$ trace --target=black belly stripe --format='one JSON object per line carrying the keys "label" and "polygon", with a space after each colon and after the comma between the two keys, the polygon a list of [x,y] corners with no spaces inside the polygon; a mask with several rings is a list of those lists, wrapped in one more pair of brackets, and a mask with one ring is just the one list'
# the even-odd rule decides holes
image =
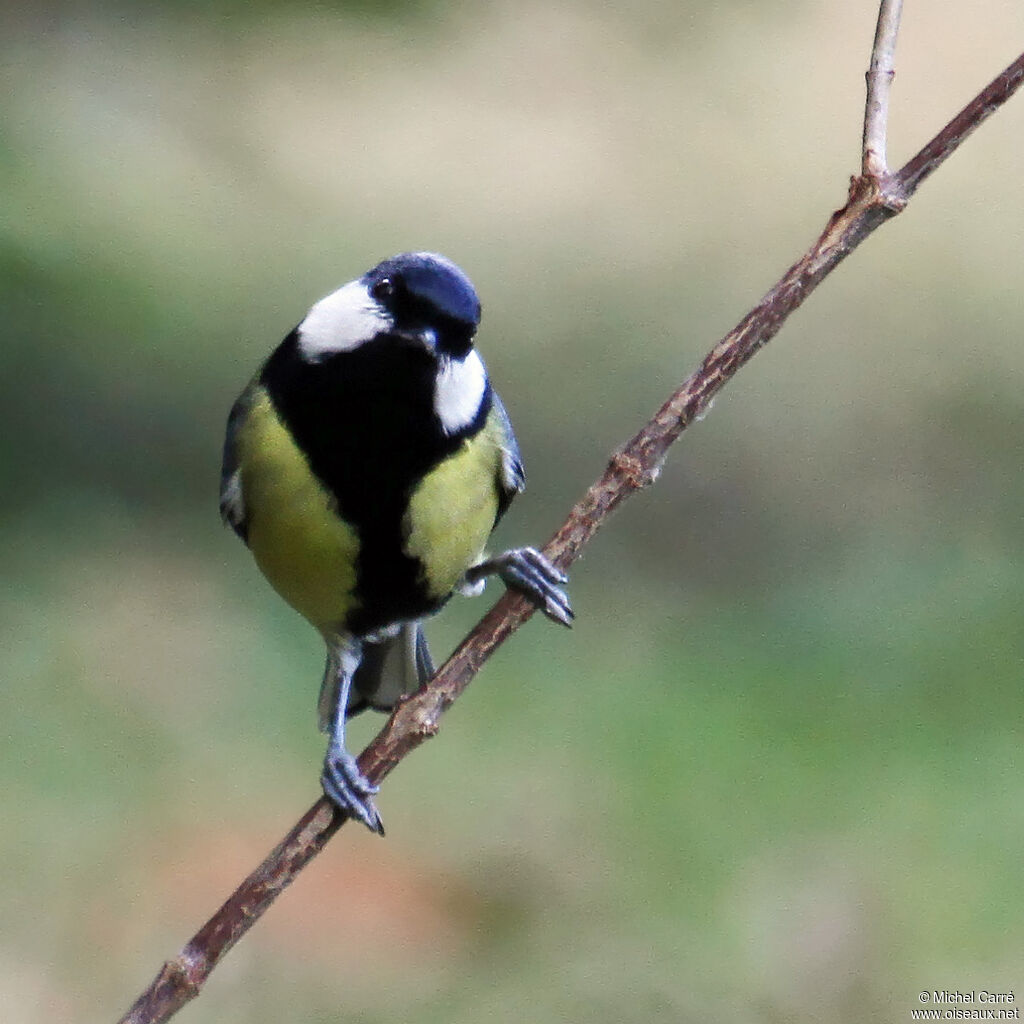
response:
{"label": "black belly stripe", "polygon": [[457,435],[446,436],[432,406],[436,360],[422,345],[386,336],[350,351],[335,354],[314,365],[302,360],[294,330],[266,362],[260,378],[277,412],[308,459],[312,471],[334,496],[341,516],[356,529],[361,540],[356,579],[359,604],[343,626],[356,634],[367,634],[398,621],[421,617],[436,609],[440,603],[429,598],[423,583],[421,561],[404,553],[403,521],[410,493],[425,474],[483,427],[491,402],[489,386],[475,422]]}

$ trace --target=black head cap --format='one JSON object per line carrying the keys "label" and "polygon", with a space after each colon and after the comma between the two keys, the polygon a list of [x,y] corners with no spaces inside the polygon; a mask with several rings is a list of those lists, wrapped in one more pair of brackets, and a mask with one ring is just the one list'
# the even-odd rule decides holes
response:
{"label": "black head cap", "polygon": [[438,349],[451,357],[462,358],[469,352],[481,315],[480,303],[471,281],[459,267],[440,255],[422,252],[401,254],[378,264],[362,278],[369,293],[392,317],[397,331],[434,331]]}

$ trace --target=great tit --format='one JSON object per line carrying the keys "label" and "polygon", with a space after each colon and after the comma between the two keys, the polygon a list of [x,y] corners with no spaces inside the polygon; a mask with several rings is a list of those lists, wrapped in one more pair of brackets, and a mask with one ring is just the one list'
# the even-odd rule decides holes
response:
{"label": "great tit", "polygon": [[318,708],[320,729],[330,735],[320,780],[326,795],[341,811],[383,834],[380,816],[371,797],[378,791],[360,772],[344,741],[345,719],[367,707],[386,711],[434,673],[420,620],[438,611],[455,591],[478,594],[491,573],[526,595],[551,619],[569,626],[574,615],[561,585],[567,578],[534,548],[517,548],[488,559],[483,552],[492,529],[524,485],[523,465],[510,421],[473,344],[482,309],[473,286],[461,268],[435,253],[406,253],[387,260],[319,301],[273,352],[230,410],[223,456],[220,503],[222,517],[246,543],[271,586],[321,633],[328,649]]}

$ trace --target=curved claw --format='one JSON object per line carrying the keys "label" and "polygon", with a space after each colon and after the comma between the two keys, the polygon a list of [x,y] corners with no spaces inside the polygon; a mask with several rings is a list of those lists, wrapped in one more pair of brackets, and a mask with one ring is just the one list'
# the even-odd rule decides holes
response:
{"label": "curved claw", "polygon": [[473,568],[467,576],[471,581],[480,579],[487,574],[497,574],[507,586],[524,594],[541,611],[549,618],[567,627],[571,626],[574,616],[568,596],[556,584],[565,584],[569,578],[536,549],[529,546],[510,550]]}
{"label": "curved claw", "polygon": [[339,811],[360,821],[372,831],[384,836],[384,829],[380,816],[371,798],[380,788],[371,782],[360,772],[355,758],[346,750],[330,745],[325,757],[321,782],[325,794]]}

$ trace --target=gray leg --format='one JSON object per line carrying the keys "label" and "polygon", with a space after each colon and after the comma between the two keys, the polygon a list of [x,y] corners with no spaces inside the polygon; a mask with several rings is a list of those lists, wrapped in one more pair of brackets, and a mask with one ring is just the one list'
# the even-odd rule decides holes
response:
{"label": "gray leg", "polygon": [[360,821],[373,831],[383,836],[384,831],[380,816],[371,798],[380,788],[369,782],[360,771],[355,758],[345,747],[345,722],[348,697],[353,675],[359,663],[361,654],[360,644],[352,641],[331,660],[337,665],[338,677],[330,723],[330,736],[323,766],[321,781],[325,795],[343,813]]}
{"label": "gray leg", "polygon": [[502,554],[471,567],[466,574],[466,581],[471,584],[478,582],[488,575],[498,575],[507,586],[524,594],[541,611],[552,620],[566,626],[571,626],[574,616],[568,597],[556,584],[567,583],[567,576],[555,567],[542,553],[530,546],[508,550]]}

